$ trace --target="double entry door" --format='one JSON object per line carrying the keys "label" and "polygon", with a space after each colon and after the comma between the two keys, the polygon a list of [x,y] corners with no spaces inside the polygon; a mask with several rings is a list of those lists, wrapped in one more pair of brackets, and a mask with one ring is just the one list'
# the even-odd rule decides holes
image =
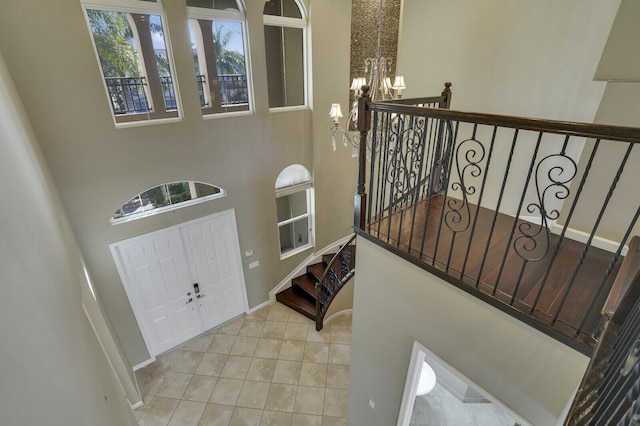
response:
{"label": "double entry door", "polygon": [[112,244],[110,247],[128,297],[151,356],[156,356],[244,312],[247,305],[246,294],[235,221],[234,211],[230,210],[218,214]]}

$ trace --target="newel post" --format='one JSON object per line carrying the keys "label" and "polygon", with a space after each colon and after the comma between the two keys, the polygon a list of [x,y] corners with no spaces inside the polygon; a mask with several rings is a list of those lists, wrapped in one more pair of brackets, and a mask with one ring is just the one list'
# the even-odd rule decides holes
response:
{"label": "newel post", "polygon": [[442,91],[441,96],[443,97],[443,101],[441,102],[440,107],[444,109],[450,109],[452,92],[451,91],[452,82],[446,82],[444,83],[445,89]]}
{"label": "newel post", "polygon": [[362,94],[358,101],[358,117],[357,128],[360,133],[359,152],[358,184],[354,202],[354,226],[364,230],[365,225],[366,211],[366,195],[365,191],[366,171],[367,147],[367,136],[371,126],[371,112],[368,107],[370,100],[369,92],[370,87],[365,84],[362,88]]}

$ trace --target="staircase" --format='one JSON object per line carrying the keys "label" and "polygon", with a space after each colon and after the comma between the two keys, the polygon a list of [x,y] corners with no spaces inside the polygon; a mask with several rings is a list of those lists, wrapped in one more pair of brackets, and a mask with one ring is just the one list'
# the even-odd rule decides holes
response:
{"label": "staircase", "polygon": [[323,255],[321,262],[308,265],[306,273],[292,279],[292,286],[276,294],[276,300],[305,316],[315,321],[317,330],[322,329],[322,321],[327,309],[335,296],[346,282],[355,274],[355,253],[354,236],[348,243],[341,247],[337,253]]}

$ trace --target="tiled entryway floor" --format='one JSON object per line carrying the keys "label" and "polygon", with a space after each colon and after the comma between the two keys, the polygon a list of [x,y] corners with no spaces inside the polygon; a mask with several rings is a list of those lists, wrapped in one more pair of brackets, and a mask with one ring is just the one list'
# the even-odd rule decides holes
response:
{"label": "tiled entryway floor", "polygon": [[311,320],[278,303],[273,303],[249,315],[244,315],[222,326],[194,339],[182,346],[158,357],[156,361],[136,372],[144,405],[136,410],[140,425],[267,426],[323,426],[346,425],[350,362],[351,314],[338,316],[317,333]]}

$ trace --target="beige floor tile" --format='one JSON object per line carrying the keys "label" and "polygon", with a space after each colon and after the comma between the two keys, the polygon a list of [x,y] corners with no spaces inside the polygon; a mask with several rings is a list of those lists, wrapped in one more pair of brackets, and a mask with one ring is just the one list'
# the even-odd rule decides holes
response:
{"label": "beige floor tile", "polygon": [[262,414],[262,421],[260,422],[260,426],[290,426],[292,414],[290,413],[284,413],[280,411],[264,411]]}
{"label": "beige floor tile", "polygon": [[284,339],[289,340],[295,340],[306,341],[308,329],[308,324],[294,323],[287,323],[284,334]]}
{"label": "beige floor tile", "polygon": [[236,407],[235,409],[229,426],[259,426],[261,421],[262,414],[262,410],[247,408]]}
{"label": "beige floor tile", "polygon": [[324,408],[323,414],[326,416],[339,417],[347,417],[347,412],[348,390],[334,389],[327,389],[325,393]]}
{"label": "beige floor tile", "polygon": [[266,338],[278,339],[282,339],[284,336],[285,329],[287,325],[287,322],[265,321],[264,326],[261,333],[261,337]]}
{"label": "beige floor tile", "polygon": [[193,374],[196,370],[203,358],[204,353],[179,349],[168,353],[163,356],[163,360],[169,367],[171,371],[175,372],[188,373]]}
{"label": "beige floor tile", "polygon": [[311,342],[308,341],[305,346],[303,361],[319,363],[328,363],[329,343]]}
{"label": "beige floor tile", "polygon": [[256,311],[252,312],[252,313],[245,316],[245,319],[250,320],[266,320],[268,316],[270,309],[271,305],[267,305]]}
{"label": "beige floor tile", "polygon": [[345,418],[332,417],[324,416],[322,425],[325,426],[347,426],[347,419]]}
{"label": "beige floor tile", "polygon": [[200,421],[200,426],[228,426],[231,420],[235,408],[236,407],[232,406],[213,404],[209,403],[206,407]]}
{"label": "beige floor tile", "polygon": [[272,383],[277,383],[292,384],[297,385],[298,383],[302,365],[302,362],[294,361],[281,360],[277,360],[272,381]]}
{"label": "beige floor tile", "polygon": [[198,352],[206,352],[210,344],[212,338],[212,334],[204,334],[191,340],[182,346],[181,345],[181,349]]}
{"label": "beige floor tile", "polygon": [[337,327],[331,329],[330,334],[330,339],[331,343],[350,344],[351,340],[351,328],[343,327]]}
{"label": "beige floor tile", "polygon": [[272,383],[271,384],[265,405],[265,410],[289,412],[293,412],[297,390],[297,386],[295,385]]}
{"label": "beige floor tile", "polygon": [[279,304],[280,303],[276,303],[271,305],[269,314],[267,318],[268,321],[274,321],[287,322],[289,317],[289,316],[291,310],[283,305]]}
{"label": "beige floor tile", "polygon": [[236,405],[240,407],[262,409],[264,408],[270,385],[270,383],[262,382],[245,381],[237,402]]}
{"label": "beige floor tile", "polygon": [[196,374],[200,375],[217,376],[221,374],[227,359],[227,355],[217,354],[208,352],[203,354],[203,358],[196,370]]}
{"label": "beige floor tile", "polygon": [[245,320],[238,334],[240,336],[256,337],[260,337],[263,328],[266,321],[254,320]]}
{"label": "beige floor tile", "polygon": [[220,375],[220,377],[232,378],[237,379],[245,379],[252,359],[251,357],[239,356],[234,356],[230,355],[225,363],[224,367]]}
{"label": "beige floor tile", "polygon": [[140,391],[142,395],[155,395],[157,392],[169,371],[168,368],[165,370],[158,370],[154,373],[141,374],[138,372],[136,372],[136,377]]}
{"label": "beige floor tile", "polygon": [[168,426],[197,426],[206,407],[206,403],[191,401],[183,401],[185,400],[179,402],[169,423]]}
{"label": "beige floor tile", "polygon": [[278,357],[282,342],[282,340],[278,339],[264,338],[260,338],[257,345],[254,357],[265,358],[277,359]]}
{"label": "beige floor tile", "polygon": [[141,419],[140,418],[139,424],[145,426],[167,425],[169,422],[179,402],[178,399],[167,398],[156,396],[150,403]]}
{"label": "beige floor tile", "polygon": [[304,353],[305,341],[283,340],[278,357],[278,359],[294,361],[302,361]]}
{"label": "beige floor tile", "polygon": [[184,373],[174,372],[173,371],[168,373],[159,389],[156,395],[163,397],[180,399],[184,393],[193,375]]}
{"label": "beige floor tile", "polygon": [[315,387],[299,386],[297,391],[295,404],[294,405],[294,412],[303,414],[322,415],[324,408],[324,400],[325,388],[321,387]]}
{"label": "beige floor tile", "polygon": [[323,420],[322,416],[310,415],[297,413],[293,413],[291,426],[322,426],[322,422]]}
{"label": "beige floor tile", "polygon": [[260,426],[290,426],[292,421],[292,413],[272,411],[268,411],[264,410],[261,421]]}
{"label": "beige floor tile", "polygon": [[328,363],[331,364],[350,365],[350,345],[342,344],[334,344],[330,344],[329,353]]}
{"label": "beige floor tile", "polygon": [[314,321],[299,313],[295,311],[291,310],[289,314],[289,316],[287,322],[292,323],[296,323],[307,324],[311,323],[315,324],[315,322]]}
{"label": "beige floor tile", "polygon": [[230,355],[235,355],[246,356],[253,357],[259,338],[255,337],[238,336],[230,352]]}
{"label": "beige floor tile", "polygon": [[246,377],[247,380],[256,381],[271,382],[274,372],[277,360],[273,359],[257,358],[253,358]]}
{"label": "beige floor tile", "polygon": [[208,352],[228,355],[236,340],[237,336],[222,334],[213,334],[211,342],[207,350]]}
{"label": "beige floor tile", "polygon": [[239,332],[244,322],[244,317],[240,317],[233,320],[214,330],[214,333],[219,334],[234,335],[238,335]]}
{"label": "beige floor tile", "polygon": [[300,375],[299,381],[299,385],[306,386],[325,387],[326,383],[327,371],[327,364],[313,363],[303,362]]}
{"label": "beige floor tile", "polygon": [[327,372],[327,380],[326,387],[328,388],[349,389],[350,366],[346,365],[337,365],[329,364]]}
{"label": "beige floor tile", "polygon": [[315,324],[309,324],[308,326],[307,341],[313,342],[328,343],[330,342],[330,331],[323,330],[319,331],[316,331]]}
{"label": "beige floor tile", "polygon": [[139,421],[144,414],[146,410],[149,406],[154,397],[153,395],[142,395],[143,405],[139,406],[138,408],[134,409],[134,414],[137,420]]}
{"label": "beige floor tile", "polygon": [[243,385],[243,380],[223,378],[219,378],[213,391],[209,402],[214,404],[225,405],[231,405],[235,406],[239,395]]}
{"label": "beige floor tile", "polygon": [[194,375],[191,380],[182,397],[183,400],[186,400],[202,402],[208,402],[217,381],[217,377],[201,375]]}

